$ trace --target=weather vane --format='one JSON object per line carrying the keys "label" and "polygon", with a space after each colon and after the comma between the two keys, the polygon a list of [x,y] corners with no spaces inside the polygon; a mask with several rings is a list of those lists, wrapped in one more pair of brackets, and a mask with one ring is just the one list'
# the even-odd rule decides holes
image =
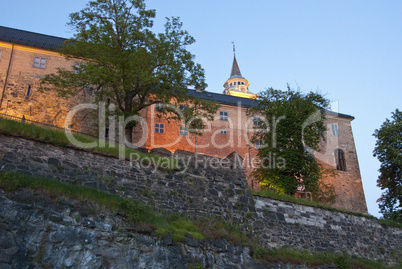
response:
{"label": "weather vane", "polygon": [[235,55],[235,44],[233,40],[232,42],[233,46],[233,51]]}

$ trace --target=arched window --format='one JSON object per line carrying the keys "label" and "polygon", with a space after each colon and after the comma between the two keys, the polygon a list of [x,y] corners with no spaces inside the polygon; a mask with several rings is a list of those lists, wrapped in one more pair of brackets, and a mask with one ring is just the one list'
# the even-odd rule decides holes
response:
{"label": "arched window", "polygon": [[335,153],[335,157],[337,168],[337,170],[344,171],[346,171],[346,163],[344,153],[341,149],[336,149],[334,153]]}

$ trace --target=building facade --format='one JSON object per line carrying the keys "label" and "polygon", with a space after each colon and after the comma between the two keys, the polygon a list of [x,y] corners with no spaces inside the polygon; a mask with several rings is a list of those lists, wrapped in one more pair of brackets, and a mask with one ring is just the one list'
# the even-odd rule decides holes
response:
{"label": "building facade", "polygon": [[[39,92],[40,81],[46,74],[55,73],[58,68],[72,69],[75,62],[67,59],[56,50],[66,39],[4,27],[0,27],[0,113],[60,127],[67,128],[86,133],[97,133],[96,114],[92,109],[82,109],[71,119],[67,119],[68,112],[77,105],[93,101],[95,95],[91,92],[85,91],[71,98],[61,98],[53,91]],[[224,158],[236,152],[241,157],[246,174],[250,174],[259,146],[250,143],[253,128],[258,119],[248,116],[247,112],[256,102],[256,95],[249,91],[250,84],[246,78],[242,76],[236,58],[234,56],[230,77],[224,84],[224,89],[222,94],[189,90],[188,94],[204,99],[218,102],[220,106],[214,121],[208,122],[206,130],[202,136],[195,137],[179,122],[168,121],[162,117],[158,117],[158,110],[161,109],[161,104],[152,105],[142,112],[142,116],[145,120],[145,124],[138,126],[133,133],[138,145],[149,149],[164,148],[172,152],[179,150],[194,152],[220,158]],[[343,114],[328,112],[326,122],[328,128],[326,143],[322,143],[320,152],[314,153],[319,162],[326,168],[336,172],[325,177],[324,182],[333,186],[337,197],[334,207],[366,213],[367,211],[351,124],[354,117]],[[257,188],[256,183],[249,176],[248,181],[251,188]]]}

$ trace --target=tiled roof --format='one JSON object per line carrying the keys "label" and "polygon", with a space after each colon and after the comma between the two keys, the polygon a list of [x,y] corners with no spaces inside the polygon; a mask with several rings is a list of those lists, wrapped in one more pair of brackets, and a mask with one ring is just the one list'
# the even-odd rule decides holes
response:
{"label": "tiled roof", "polygon": [[8,42],[16,44],[34,47],[44,49],[56,51],[63,43],[67,39],[31,32],[17,29],[1,26],[0,27],[0,41]]}
{"label": "tiled roof", "polygon": [[216,101],[217,103],[236,106],[239,105],[242,107],[251,107],[256,105],[257,103],[258,102],[254,99],[243,98],[227,95],[210,92],[201,92],[194,90],[188,90],[188,94],[192,96],[200,98],[206,100]]}
{"label": "tiled roof", "polygon": [[[239,105],[239,106],[248,108],[257,105],[258,101],[259,100],[253,99],[243,98],[239,97],[221,94],[210,92],[202,92],[194,90],[188,90],[188,94],[192,96],[200,98],[204,100],[216,101],[217,103],[235,106]],[[354,119],[354,117],[350,115],[335,112],[327,110],[325,110],[325,114],[346,118]]]}
{"label": "tiled roof", "polygon": [[325,110],[325,114],[330,115],[332,115],[345,118],[355,119],[355,117],[350,115],[340,113],[327,110]]}

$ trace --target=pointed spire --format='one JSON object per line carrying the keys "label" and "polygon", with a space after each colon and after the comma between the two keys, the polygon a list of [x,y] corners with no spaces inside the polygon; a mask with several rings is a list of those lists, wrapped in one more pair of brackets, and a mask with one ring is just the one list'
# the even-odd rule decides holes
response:
{"label": "pointed spire", "polygon": [[233,46],[233,51],[234,57],[231,72],[230,78],[224,83],[224,89],[223,94],[233,96],[244,98],[254,99],[258,96],[257,95],[250,92],[248,88],[250,84],[241,74],[236,58],[235,53],[235,47],[234,42],[232,42]]}
{"label": "pointed spire", "polygon": [[237,62],[235,55],[235,46],[234,42],[232,42],[233,46],[234,59],[233,62],[230,78],[229,79],[236,77],[240,78],[244,78],[242,76],[238,65]]}
{"label": "pointed spire", "polygon": [[242,77],[237,61],[235,55],[234,57],[231,73],[230,78],[232,78],[237,77],[242,78]]}

